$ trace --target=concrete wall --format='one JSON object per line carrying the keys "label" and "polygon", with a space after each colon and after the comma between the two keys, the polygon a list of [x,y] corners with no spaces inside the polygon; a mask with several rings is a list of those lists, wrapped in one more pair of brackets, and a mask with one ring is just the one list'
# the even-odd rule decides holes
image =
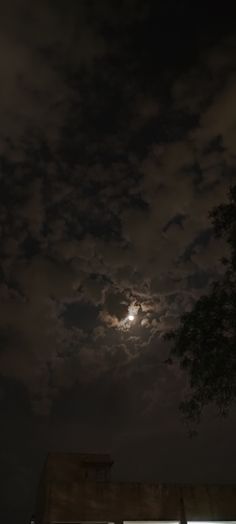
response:
{"label": "concrete wall", "polygon": [[40,524],[47,524],[56,521],[64,522],[95,521],[105,521],[121,523],[125,520],[185,520],[201,520],[205,521],[224,520],[236,520],[236,485],[223,486],[187,486],[139,483],[96,482],[84,480],[78,455],[54,455],[49,458],[41,485],[41,499],[37,512]]}

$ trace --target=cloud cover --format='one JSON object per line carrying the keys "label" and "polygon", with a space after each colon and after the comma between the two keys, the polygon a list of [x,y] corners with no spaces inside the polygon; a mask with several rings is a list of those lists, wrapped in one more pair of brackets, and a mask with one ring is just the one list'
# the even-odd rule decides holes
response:
{"label": "cloud cover", "polygon": [[[14,388],[20,388],[22,402],[33,415],[48,417],[64,416],[68,409],[73,422],[76,412],[82,425],[88,422],[97,409],[104,424],[109,419],[116,430],[121,422],[125,425],[138,405],[139,415],[148,429],[156,415],[168,425],[185,386],[184,378],[177,369],[167,370],[163,363],[167,349],[162,340],[163,333],[177,322],[180,313],[187,310],[221,270],[220,261],[227,247],[213,238],[207,212],[226,198],[229,185],[235,181],[235,129],[236,122],[235,83],[235,37],[223,16],[219,30],[217,11],[207,40],[207,27],[202,27],[206,40],[200,39],[194,24],[202,20],[202,12],[189,12],[185,1],[178,4],[152,2],[124,1],[112,6],[107,2],[76,2],[70,10],[64,0],[53,6],[45,2],[25,3],[14,0],[4,6],[1,27],[0,65],[3,79],[0,89],[1,209],[0,213],[1,251],[1,271],[0,364],[3,398]],[[135,323],[126,322],[130,306],[135,312]],[[189,26],[184,24],[183,14],[190,16]],[[190,38],[190,49],[184,51],[186,38]],[[131,436],[134,430],[129,426],[126,433]],[[143,432],[137,422],[137,435]]]}
{"label": "cloud cover", "polygon": [[[112,354],[116,353],[117,374],[125,362],[132,374],[133,358],[141,361],[143,354],[155,345],[158,354],[161,334],[175,323],[180,312],[187,309],[219,269],[224,247],[213,239],[208,218],[209,209],[223,201],[234,178],[235,121],[234,100],[235,66],[235,38],[229,37],[203,51],[193,65],[169,83],[169,93],[165,100],[161,89],[154,91],[134,81],[142,74],[143,63],[129,50],[136,36],[119,38],[124,25],[131,30],[148,19],[152,6],[134,11],[133,3],[126,2],[110,12],[106,3],[100,7],[98,16],[96,4],[81,3],[69,14],[63,2],[57,10],[43,2],[34,9],[15,2],[13,19],[5,5],[1,66],[4,72],[1,101],[2,126],[1,139],[1,194],[2,297],[4,308],[1,320],[5,343],[1,352],[1,374],[21,380],[29,391],[34,408],[47,412],[58,390],[79,380],[85,372],[80,370],[82,360],[92,377],[111,365]],[[131,351],[128,332],[122,328],[131,304],[138,304],[139,317],[131,332],[135,340]],[[71,322],[65,321],[73,305],[75,313]],[[107,36],[113,28],[114,34],[109,47]],[[160,63],[159,69],[164,78],[167,73]],[[122,61],[126,53],[127,62]]]}

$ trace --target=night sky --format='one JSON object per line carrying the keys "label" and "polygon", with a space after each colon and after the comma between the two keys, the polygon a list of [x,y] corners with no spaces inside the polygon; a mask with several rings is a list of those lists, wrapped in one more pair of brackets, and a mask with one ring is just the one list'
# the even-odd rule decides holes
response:
{"label": "night sky", "polygon": [[169,367],[164,362],[168,355],[168,345],[163,339],[164,332],[176,325],[180,314],[188,310],[222,270],[220,260],[226,252],[225,243],[214,238],[208,212],[226,199],[229,187],[236,182],[236,60],[235,1],[217,2],[113,0],[43,1],[10,0],[1,4],[0,23],[0,248],[1,252],[0,281],[1,308],[0,323],[0,472],[0,520],[6,524],[29,522],[41,468],[48,451],[110,452],[115,460],[114,479],[198,482],[236,482],[235,430],[236,414],[233,410],[227,419],[218,419],[213,407],[204,414],[195,439],[189,439],[177,406],[188,389],[187,379],[176,365]]}

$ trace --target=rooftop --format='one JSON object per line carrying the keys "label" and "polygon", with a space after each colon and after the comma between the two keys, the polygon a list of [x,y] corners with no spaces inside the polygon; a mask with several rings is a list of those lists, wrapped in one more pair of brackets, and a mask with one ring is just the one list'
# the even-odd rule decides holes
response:
{"label": "rooftop", "polygon": [[109,473],[113,462],[108,454],[93,454],[53,453],[48,456],[40,484],[37,515],[39,524],[78,522],[116,522],[120,523],[126,521],[179,521],[183,522],[200,521],[208,522],[223,521],[236,521],[236,485],[181,485],[173,484],[132,482],[116,482],[110,481]]}

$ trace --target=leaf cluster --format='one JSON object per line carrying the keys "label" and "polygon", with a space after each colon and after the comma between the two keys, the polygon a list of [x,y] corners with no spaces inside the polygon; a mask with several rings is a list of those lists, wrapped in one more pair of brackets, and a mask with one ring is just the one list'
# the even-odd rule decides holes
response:
{"label": "leaf cluster", "polygon": [[186,421],[198,422],[205,405],[214,404],[221,415],[225,415],[236,399],[236,187],[230,189],[229,202],[214,209],[210,214],[216,237],[224,237],[230,248],[230,258],[222,261],[226,266],[224,277],[213,283],[209,293],[201,297],[195,304],[191,312],[185,313],[180,319],[179,326],[174,330],[167,333],[166,337],[171,343],[169,362],[177,361],[182,369],[186,371],[189,382],[189,394],[179,406]]}

